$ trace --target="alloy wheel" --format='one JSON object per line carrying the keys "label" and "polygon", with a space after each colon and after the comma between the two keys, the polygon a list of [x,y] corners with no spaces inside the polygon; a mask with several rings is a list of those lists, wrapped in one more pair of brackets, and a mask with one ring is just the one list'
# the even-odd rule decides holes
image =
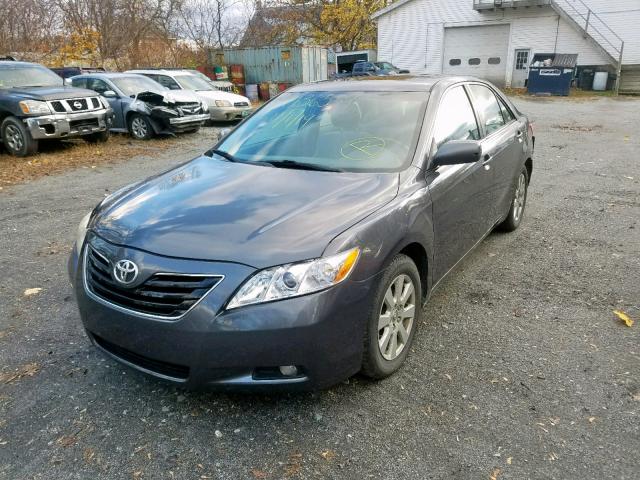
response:
{"label": "alloy wheel", "polygon": [[521,173],[518,179],[513,202],[513,213],[514,219],[517,223],[519,221],[522,215],[524,209],[526,197],[526,179],[524,173]]}
{"label": "alloy wheel", "polygon": [[24,144],[24,139],[21,132],[19,128],[14,125],[6,125],[5,134],[5,141],[7,145],[11,150],[15,151],[19,151],[23,148]]}
{"label": "alloy wheel", "polygon": [[148,128],[146,123],[142,117],[135,117],[131,123],[131,128],[133,135],[137,138],[142,139],[146,137],[148,133]]}
{"label": "alloy wheel", "polygon": [[401,274],[392,281],[385,294],[379,314],[378,327],[378,345],[380,352],[385,360],[391,361],[397,358],[407,345],[414,325],[416,306],[416,300],[415,287],[411,278],[405,274]]}

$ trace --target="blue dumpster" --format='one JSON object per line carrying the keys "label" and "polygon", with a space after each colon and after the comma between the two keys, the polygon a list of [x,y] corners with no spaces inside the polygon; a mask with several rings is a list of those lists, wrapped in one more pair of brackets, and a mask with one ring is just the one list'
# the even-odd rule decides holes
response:
{"label": "blue dumpster", "polygon": [[553,53],[549,54],[535,54],[529,69],[529,74],[527,86],[530,94],[542,94],[568,96],[570,91],[571,83],[574,78],[578,55],[576,54],[564,54]]}

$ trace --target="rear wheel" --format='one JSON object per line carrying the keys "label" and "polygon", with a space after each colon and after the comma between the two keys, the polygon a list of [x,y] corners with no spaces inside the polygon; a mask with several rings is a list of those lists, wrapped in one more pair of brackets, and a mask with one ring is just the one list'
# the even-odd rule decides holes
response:
{"label": "rear wheel", "polygon": [[522,171],[518,176],[515,183],[514,193],[511,204],[510,209],[506,218],[500,226],[499,226],[501,230],[509,232],[516,230],[519,226],[522,220],[524,214],[526,203],[528,187],[528,173],[527,169],[523,167]]}
{"label": "rear wheel", "polygon": [[7,151],[12,155],[20,157],[24,157],[35,154],[38,149],[38,141],[33,139],[23,123],[18,118],[10,116],[5,119],[0,126],[0,135]]}
{"label": "rear wheel", "polygon": [[407,356],[415,334],[421,313],[421,287],[419,274],[416,266],[410,258],[404,255],[397,255],[387,269],[379,282],[374,301],[366,328],[362,373],[374,379],[380,379],[390,375],[400,368]]}
{"label": "rear wheel", "polygon": [[146,116],[137,113],[130,116],[128,124],[130,135],[136,139],[141,140],[147,140],[153,137],[153,130],[151,125]]}

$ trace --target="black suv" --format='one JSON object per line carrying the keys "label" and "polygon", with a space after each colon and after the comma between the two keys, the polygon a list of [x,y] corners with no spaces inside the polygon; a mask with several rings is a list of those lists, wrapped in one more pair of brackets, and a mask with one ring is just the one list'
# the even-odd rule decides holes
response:
{"label": "black suv", "polygon": [[39,140],[81,137],[90,142],[103,142],[107,140],[113,113],[107,102],[93,91],[65,86],[62,79],[50,70],[37,64],[7,60],[2,60],[0,64],[0,140],[11,155],[26,156],[37,153]]}

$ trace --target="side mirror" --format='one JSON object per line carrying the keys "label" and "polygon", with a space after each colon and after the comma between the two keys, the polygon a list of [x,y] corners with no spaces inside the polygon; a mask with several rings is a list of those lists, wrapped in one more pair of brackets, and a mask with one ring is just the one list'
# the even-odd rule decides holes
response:
{"label": "side mirror", "polygon": [[481,148],[478,142],[474,141],[462,140],[464,141],[450,141],[440,146],[433,159],[432,165],[435,167],[442,165],[452,165],[474,163],[480,159],[481,153]]}
{"label": "side mirror", "polygon": [[106,98],[116,98],[117,96],[116,92],[112,90],[107,90],[101,94]]}
{"label": "side mirror", "polygon": [[63,81],[63,85],[68,86],[72,86],[72,82],[71,78],[64,78]]}

